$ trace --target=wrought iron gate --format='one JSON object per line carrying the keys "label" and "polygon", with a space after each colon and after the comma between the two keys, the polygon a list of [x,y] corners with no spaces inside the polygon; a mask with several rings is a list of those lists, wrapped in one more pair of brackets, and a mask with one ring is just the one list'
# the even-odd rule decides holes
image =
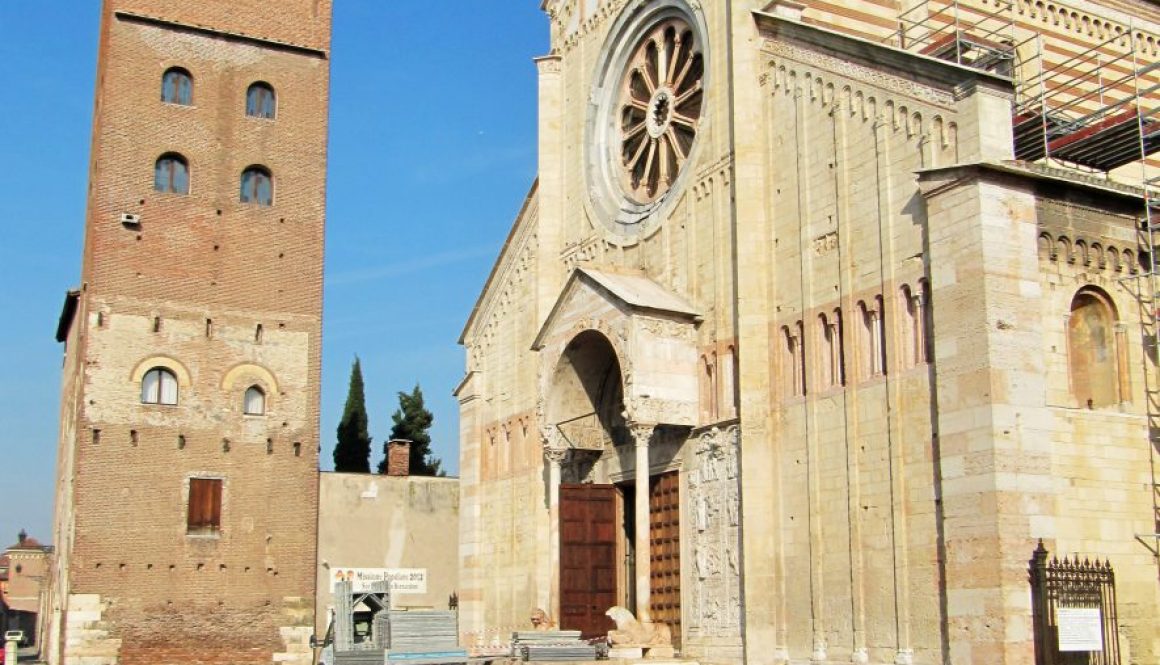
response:
{"label": "wrought iron gate", "polygon": [[[1072,560],[1053,558],[1048,562],[1048,553],[1041,539],[1030,561],[1029,575],[1031,587],[1036,665],[1120,665],[1114,574],[1109,562],[1080,561],[1077,554]],[[1074,650],[1076,641],[1082,642],[1082,635],[1077,636],[1068,624],[1072,615],[1081,620],[1098,618],[1098,628],[1102,648],[1098,650]],[[1063,639],[1061,643],[1061,617],[1063,617]]]}

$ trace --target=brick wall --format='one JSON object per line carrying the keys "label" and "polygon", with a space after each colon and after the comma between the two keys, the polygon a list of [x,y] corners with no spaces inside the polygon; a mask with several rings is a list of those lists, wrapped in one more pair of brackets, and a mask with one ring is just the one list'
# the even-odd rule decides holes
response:
{"label": "brick wall", "polygon": [[[98,657],[101,662],[144,663],[309,661],[306,643],[313,621],[318,473],[318,417],[330,3],[324,0],[281,2],[276,13],[247,0],[189,3],[111,0],[105,3],[101,35],[81,301],[71,325],[69,351],[80,359],[75,369],[66,368],[65,385],[79,384],[79,398],[65,406],[62,446],[72,461],[71,492],[59,493],[58,538],[71,544],[61,568],[68,574],[55,639],[65,645],[56,662]],[[190,477],[222,477],[221,525],[216,534],[193,536],[185,532]],[[169,366],[180,379],[178,405],[142,405],[140,376],[152,366]],[[165,152],[179,152],[189,163],[190,187],[187,195],[154,192],[154,162]],[[274,205],[263,207],[239,202],[241,172],[255,163],[270,169],[274,182]],[[275,119],[246,117],[245,90],[256,80],[270,84],[278,95]],[[176,65],[193,77],[192,105],[162,103],[161,76]],[[256,384],[266,393],[264,414],[243,414],[243,393]],[[122,225],[122,213],[139,215],[140,225]]]}
{"label": "brick wall", "polygon": [[404,440],[392,440],[388,442],[388,454],[387,475],[392,476],[409,476],[410,441]]}

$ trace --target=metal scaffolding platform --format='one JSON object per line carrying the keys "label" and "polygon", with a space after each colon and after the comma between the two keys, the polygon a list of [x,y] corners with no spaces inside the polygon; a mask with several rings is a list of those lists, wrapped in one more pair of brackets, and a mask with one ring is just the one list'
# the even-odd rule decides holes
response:
{"label": "metal scaffolding platform", "polygon": [[1046,66],[1042,37],[1035,36],[1033,61],[1038,64],[1038,73],[1017,81],[1017,102],[1014,112],[1015,158],[1030,161],[1046,159],[1105,173],[1135,162],[1143,162],[1160,148],[1160,62],[1150,62],[1139,52],[1130,25],[1126,32],[1109,38],[1067,59]]}
{"label": "metal scaffolding platform", "polygon": [[891,36],[890,41],[901,48],[963,65],[1007,75],[1013,74],[1016,41],[1012,16],[1014,3],[1009,0],[995,0],[996,8],[958,1],[940,2],[931,0],[919,4],[899,15],[899,29]]}

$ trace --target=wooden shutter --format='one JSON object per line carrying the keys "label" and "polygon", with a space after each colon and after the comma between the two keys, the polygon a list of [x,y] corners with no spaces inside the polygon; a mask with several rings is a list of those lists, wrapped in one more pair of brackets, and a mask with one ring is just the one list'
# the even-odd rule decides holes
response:
{"label": "wooden shutter", "polygon": [[191,533],[215,532],[220,530],[222,483],[222,479],[200,478],[191,478],[189,488],[189,498],[187,520],[187,530]]}

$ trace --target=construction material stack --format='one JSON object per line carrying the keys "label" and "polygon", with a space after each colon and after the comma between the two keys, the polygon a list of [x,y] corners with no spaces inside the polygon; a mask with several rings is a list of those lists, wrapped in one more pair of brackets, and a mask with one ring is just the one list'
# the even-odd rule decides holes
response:
{"label": "construction material stack", "polygon": [[512,634],[512,656],[522,661],[594,661],[600,656],[597,646],[581,639],[581,630],[553,630],[551,631],[517,631]]}

